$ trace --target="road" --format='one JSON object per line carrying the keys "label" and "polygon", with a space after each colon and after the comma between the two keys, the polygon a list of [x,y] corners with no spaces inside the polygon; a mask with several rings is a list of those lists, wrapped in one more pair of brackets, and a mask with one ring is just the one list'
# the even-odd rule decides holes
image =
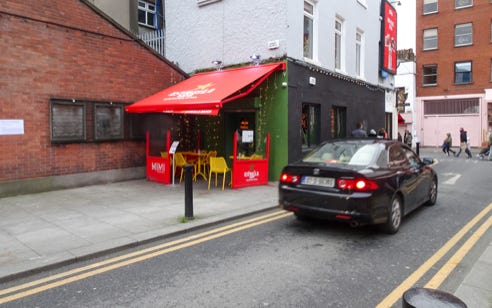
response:
{"label": "road", "polygon": [[[485,217],[490,217],[492,197],[488,183],[492,169],[492,162],[443,157],[435,167],[440,180],[438,202],[434,207],[423,207],[406,217],[398,233],[391,236],[383,234],[373,227],[353,228],[344,225],[317,221],[305,222],[297,221],[291,214],[278,210],[195,233],[112,255],[0,285],[0,290],[23,286],[16,294],[20,298],[4,303],[4,307],[367,307],[386,306],[401,307],[400,294],[392,295],[399,286],[403,291],[413,286],[424,286],[434,278],[470,236],[483,223],[484,218],[479,219],[458,237],[460,231],[485,209]],[[438,287],[442,290],[454,291],[492,236],[490,228],[472,248],[466,256]],[[37,281],[31,285],[24,284]]]}

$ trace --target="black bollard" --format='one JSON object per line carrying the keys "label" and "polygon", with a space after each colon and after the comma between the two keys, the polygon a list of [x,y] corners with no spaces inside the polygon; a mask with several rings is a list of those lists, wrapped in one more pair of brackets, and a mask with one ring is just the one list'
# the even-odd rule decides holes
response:
{"label": "black bollard", "polygon": [[420,156],[420,152],[419,154],[420,148],[420,143],[418,142],[416,142],[416,152],[417,156]]}
{"label": "black bollard", "polygon": [[188,219],[194,219],[193,214],[193,196],[192,175],[192,171],[194,167],[194,166],[190,164],[186,164],[185,166],[184,164],[185,187],[185,218]]}

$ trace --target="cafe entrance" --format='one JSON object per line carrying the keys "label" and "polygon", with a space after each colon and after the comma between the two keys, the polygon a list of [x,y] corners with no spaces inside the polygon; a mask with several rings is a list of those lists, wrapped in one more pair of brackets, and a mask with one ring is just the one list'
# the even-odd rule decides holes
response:
{"label": "cafe entrance", "polygon": [[231,160],[230,157],[232,155],[234,146],[233,137],[235,132],[238,132],[237,149],[237,157],[250,157],[255,151],[256,146],[255,121],[255,111],[230,111],[224,112],[225,132],[225,151],[229,164]]}
{"label": "cafe entrance", "polygon": [[[195,179],[201,174],[205,179],[207,174],[220,171],[224,174],[232,168],[230,185],[234,188],[268,184],[270,137],[269,128],[261,130],[256,125],[267,123],[265,116],[266,112],[256,112],[262,109],[262,104],[270,104],[273,100],[272,91],[264,91],[262,100],[262,90],[260,86],[270,76],[278,71],[285,71],[286,66],[285,62],[280,62],[202,73],[198,73],[191,77],[164,90],[126,107],[126,111],[132,113],[171,113],[181,117],[183,128],[174,131],[181,135],[181,140],[172,140],[173,144],[177,141],[177,145],[183,144],[178,153],[171,153],[166,149],[173,157],[173,161],[178,160],[189,162],[186,157],[193,159]],[[209,172],[205,172],[208,152],[216,154],[210,157],[210,167]],[[159,169],[167,180],[170,176],[169,169],[164,167]],[[277,80],[273,79],[269,82],[276,87]],[[190,143],[194,144],[191,149],[185,149]],[[258,114],[263,115],[261,119],[257,119]],[[224,166],[228,160],[229,166]],[[220,148],[225,149],[221,154]],[[152,160],[148,159],[147,164]]]}

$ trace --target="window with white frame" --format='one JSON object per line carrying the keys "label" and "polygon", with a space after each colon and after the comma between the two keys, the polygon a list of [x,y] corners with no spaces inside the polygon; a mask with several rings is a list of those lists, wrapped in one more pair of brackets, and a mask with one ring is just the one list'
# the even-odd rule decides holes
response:
{"label": "window with white frame", "polygon": [[455,0],[455,9],[457,9],[469,7],[473,6],[473,0]]}
{"label": "window with white frame", "polygon": [[344,37],[343,32],[344,29],[343,24],[343,19],[339,17],[337,17],[335,21],[335,60],[335,69],[339,70],[343,70],[344,62],[343,56],[344,52],[343,37]]}
{"label": "window with white frame", "polygon": [[364,73],[363,69],[364,63],[363,59],[364,51],[364,40],[363,31],[359,30],[357,30],[356,35],[356,62],[355,60],[356,68],[356,76],[359,77],[363,77]]}
{"label": "window with white frame", "polygon": [[457,84],[464,84],[471,83],[472,81],[472,62],[470,61],[465,61],[463,62],[456,62],[455,64],[454,77],[454,82]]}
{"label": "window with white frame", "polygon": [[304,1],[304,20],[303,43],[303,57],[309,59],[313,59],[314,37],[314,4],[308,1]]}
{"label": "window with white frame", "polygon": [[455,42],[454,46],[456,47],[461,46],[471,45],[473,42],[472,23],[468,23],[464,24],[460,24],[455,26]]}
{"label": "window with white frame", "polygon": [[432,50],[437,49],[438,45],[438,33],[437,28],[432,28],[434,29],[425,29],[423,32],[423,50]]}
{"label": "window with white frame", "polygon": [[431,64],[427,65],[423,65],[423,86],[433,86],[437,85],[437,65],[435,64]]}
{"label": "window with white frame", "polygon": [[438,11],[438,0],[423,0],[423,13],[424,15],[428,14],[437,13]]}
{"label": "window with white frame", "polygon": [[154,28],[155,26],[154,21],[154,17],[156,13],[156,11],[155,4],[146,1],[142,1],[138,0],[138,24]]}

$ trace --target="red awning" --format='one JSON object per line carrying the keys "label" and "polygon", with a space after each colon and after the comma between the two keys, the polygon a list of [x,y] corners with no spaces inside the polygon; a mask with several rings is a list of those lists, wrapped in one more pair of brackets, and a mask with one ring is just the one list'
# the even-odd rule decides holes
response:
{"label": "red awning", "polygon": [[230,101],[243,97],[249,94],[274,72],[278,70],[285,70],[286,64],[284,62],[245,67],[227,70],[195,74],[195,75],[185,80],[166,89],[126,107],[126,112],[137,113],[157,112],[170,113],[206,115],[217,115],[223,104]]}
{"label": "red awning", "polygon": [[400,113],[399,115],[398,113],[398,124],[403,125],[401,124],[405,124],[405,120]]}

